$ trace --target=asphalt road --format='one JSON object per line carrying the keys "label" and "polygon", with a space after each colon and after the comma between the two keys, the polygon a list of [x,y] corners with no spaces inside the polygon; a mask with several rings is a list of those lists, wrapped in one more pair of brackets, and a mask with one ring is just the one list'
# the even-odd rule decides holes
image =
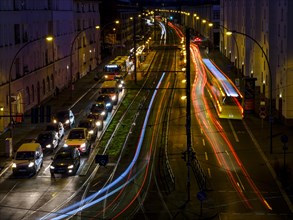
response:
{"label": "asphalt road", "polygon": [[[77,176],[51,178],[49,172],[50,154],[45,156],[44,166],[38,174],[32,177],[21,177],[15,178],[9,169],[0,180],[0,213],[1,219],[50,219],[59,212],[67,213],[71,205],[79,203],[69,215],[73,219],[93,219],[97,218],[106,219],[112,218],[121,219],[131,218],[136,219],[198,219],[210,217],[216,219],[290,219],[290,214],[285,197],[275,179],[260,150],[253,140],[251,135],[255,128],[249,128],[242,120],[223,120],[218,118],[204,89],[204,82],[205,78],[199,55],[194,47],[192,74],[192,147],[196,153],[196,160],[192,160],[193,166],[188,167],[182,158],[182,154],[186,149],[186,101],[180,98],[185,95],[184,72],[181,72],[181,63],[179,51],[174,48],[165,51],[163,46],[158,52],[151,67],[148,77],[152,78],[156,84],[162,73],[166,72],[164,80],[160,86],[146,129],[146,136],[136,162],[118,184],[115,183],[131,162],[139,145],[127,145],[118,159],[113,161],[106,167],[102,167],[92,164],[87,175],[80,175],[90,158],[84,156]],[[85,95],[76,103],[65,102],[62,107],[66,108],[74,105],[73,110],[78,120],[85,116],[90,105],[97,95],[98,84],[93,87],[89,85],[85,89]],[[204,187],[203,202],[199,201],[198,194],[202,189],[198,177],[198,169],[206,176],[206,183]],[[96,196],[85,202],[85,198],[98,192],[110,184],[114,184],[112,188],[105,191],[102,195],[107,197]],[[78,208],[93,201],[97,202],[80,212]],[[174,179],[165,171],[167,162],[169,163]],[[190,191],[186,190],[188,181],[190,185]],[[31,136],[38,134],[37,128]],[[109,124],[110,116],[104,124]],[[152,89],[148,84],[146,91]],[[147,111],[146,105],[141,111]],[[189,193],[190,200],[186,201]],[[166,145],[163,138],[167,138]],[[60,110],[54,107],[53,111]],[[164,133],[167,127],[169,132]]]}

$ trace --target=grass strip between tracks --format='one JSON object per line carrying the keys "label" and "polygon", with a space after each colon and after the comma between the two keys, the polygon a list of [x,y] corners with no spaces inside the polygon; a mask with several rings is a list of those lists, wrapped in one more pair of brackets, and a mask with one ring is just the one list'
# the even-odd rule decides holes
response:
{"label": "grass strip between tracks", "polygon": [[[121,104],[115,115],[111,121],[99,144],[100,150],[103,150],[114,131],[116,127],[121,119],[122,116],[127,110],[126,115],[120,125],[116,133],[112,139],[110,144],[108,148],[107,154],[112,157],[118,156],[132,125],[135,116],[139,108],[140,102],[140,97],[136,98],[127,112],[128,107],[131,103],[138,92],[143,82],[139,82],[138,81],[136,85],[133,81],[127,81],[127,87],[131,89],[126,89],[126,94],[124,99],[123,99]],[[133,88],[138,88],[134,90]]]}

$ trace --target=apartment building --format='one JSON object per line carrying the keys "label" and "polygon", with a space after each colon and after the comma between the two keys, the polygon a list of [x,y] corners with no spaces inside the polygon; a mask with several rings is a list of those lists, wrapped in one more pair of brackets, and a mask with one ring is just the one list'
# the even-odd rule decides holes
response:
{"label": "apartment building", "polygon": [[[293,71],[292,67],[293,59],[293,40],[292,42],[293,32],[292,24],[293,14],[289,12],[293,7],[293,1],[285,0],[223,0],[221,3],[221,25],[220,46],[221,52],[227,56],[232,62],[239,63],[239,67],[246,79],[252,78],[255,83],[255,111],[258,112],[261,105],[265,104],[267,113],[270,114],[270,109],[272,115],[282,120],[287,124],[293,124]],[[228,30],[235,30],[239,33],[233,33],[233,38],[225,34]],[[272,98],[272,110],[270,106]]]}
{"label": "apartment building", "polygon": [[57,87],[60,90],[73,85],[75,81],[87,74],[90,70],[94,69],[100,61],[100,36],[99,29],[94,28],[100,24],[99,6],[100,2],[96,0],[0,0],[0,132],[6,129],[12,119],[15,120],[17,115],[23,114],[34,106],[41,104],[43,100],[53,95]]}

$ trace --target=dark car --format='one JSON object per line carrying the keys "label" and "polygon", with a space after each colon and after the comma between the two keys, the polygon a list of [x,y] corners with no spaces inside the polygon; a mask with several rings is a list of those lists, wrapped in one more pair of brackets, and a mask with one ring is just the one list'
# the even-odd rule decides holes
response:
{"label": "dark car", "polygon": [[75,123],[75,118],[73,112],[70,110],[63,110],[58,112],[54,115],[53,119],[53,123],[56,123],[61,122],[63,125],[65,129],[67,129],[72,128]]}
{"label": "dark car", "polygon": [[103,94],[101,96],[100,94],[96,100],[97,103],[101,102],[105,102],[104,103],[109,112],[111,112],[113,108],[113,101],[109,95]]}
{"label": "dark car", "polygon": [[87,119],[94,121],[95,125],[100,129],[98,130],[102,130],[103,128],[103,123],[104,117],[100,115],[96,114],[91,114],[91,113],[87,115]]}
{"label": "dark car", "polygon": [[116,75],[114,78],[115,81],[117,81],[120,93],[122,91],[125,86],[125,82],[123,76],[121,75]]}
{"label": "dark car", "polygon": [[43,150],[49,150],[53,151],[54,149],[58,147],[59,142],[59,138],[57,132],[53,131],[42,131],[38,136],[36,140],[36,142],[40,144]]}
{"label": "dark car", "polygon": [[100,131],[102,127],[100,123],[100,127],[96,126],[95,120],[91,119],[87,119],[89,118],[81,120],[80,121],[78,125],[78,127],[86,128],[90,137],[90,138],[93,142],[96,138],[98,132],[98,128]]}
{"label": "dark car", "polygon": [[103,119],[106,120],[108,115],[108,111],[104,102],[97,102],[93,104],[92,105],[92,106],[90,110],[90,113],[93,114],[99,115],[103,116]]}
{"label": "dark car", "polygon": [[63,124],[60,122],[56,123],[55,124],[53,123],[47,124],[46,129],[45,127],[45,131],[53,131],[57,132],[59,140],[60,141],[64,136],[64,131],[65,133],[64,129]]}
{"label": "dark car", "polygon": [[73,147],[62,147],[55,155],[52,159],[53,160],[50,166],[50,169],[51,175],[58,174],[66,174],[75,175],[80,165],[80,153],[77,148]]}

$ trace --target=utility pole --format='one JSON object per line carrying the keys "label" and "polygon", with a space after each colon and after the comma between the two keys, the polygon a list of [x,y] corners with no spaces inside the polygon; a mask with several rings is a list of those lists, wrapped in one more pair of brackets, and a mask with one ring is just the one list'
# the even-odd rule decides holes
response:
{"label": "utility pole", "polygon": [[191,157],[191,105],[190,86],[191,82],[190,81],[190,28],[186,28],[186,101],[187,99],[186,106],[186,124],[187,144],[187,164],[186,162],[187,168],[187,201],[190,201],[190,177]]}

